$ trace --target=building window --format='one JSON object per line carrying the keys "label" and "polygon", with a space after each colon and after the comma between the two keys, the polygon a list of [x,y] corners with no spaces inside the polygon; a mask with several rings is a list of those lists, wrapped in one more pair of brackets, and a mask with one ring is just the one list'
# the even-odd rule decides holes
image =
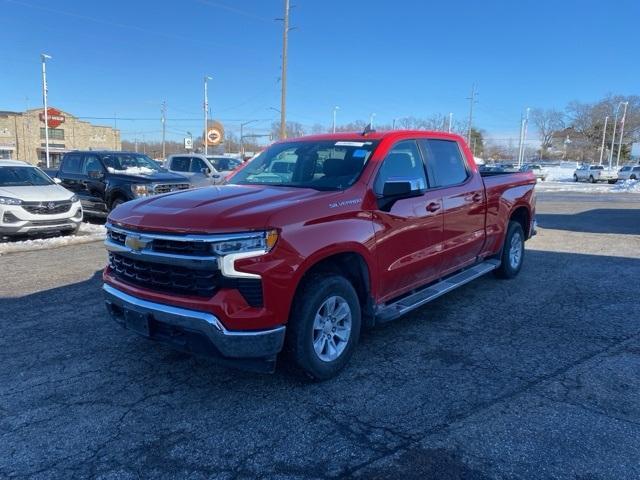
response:
{"label": "building window", "polygon": [[[58,140],[64,140],[64,129],[59,129],[49,128],[48,131],[49,129],[48,135],[49,133],[49,139]],[[40,127],[40,137],[41,139],[45,139],[45,131],[44,127]]]}

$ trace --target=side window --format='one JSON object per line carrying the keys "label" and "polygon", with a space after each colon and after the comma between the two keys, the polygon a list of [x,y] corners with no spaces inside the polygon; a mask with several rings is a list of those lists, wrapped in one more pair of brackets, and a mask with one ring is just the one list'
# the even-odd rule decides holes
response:
{"label": "side window", "polygon": [[65,173],[82,173],[82,158],[80,154],[70,154],[65,157],[62,163],[61,171]]}
{"label": "side window", "polygon": [[201,159],[196,157],[192,157],[191,159],[191,163],[190,172],[195,173],[202,173],[202,169],[208,168],[204,161]]}
{"label": "side window", "polygon": [[188,172],[190,165],[190,157],[173,157],[171,161],[171,170],[175,171],[184,172]]}
{"label": "side window", "polygon": [[416,142],[412,140],[400,142],[393,147],[387,155],[381,166],[374,184],[374,192],[378,195],[382,195],[385,183],[390,180],[418,180],[421,184],[421,188],[426,188],[427,182],[423,163]]}
{"label": "side window", "polygon": [[93,154],[85,154],[84,157],[82,173],[88,175],[89,172],[96,171],[103,172],[103,167],[97,155]]}
{"label": "side window", "polygon": [[425,153],[426,161],[429,171],[433,178],[430,178],[432,186],[437,187],[443,187],[457,185],[462,183],[467,179],[469,175],[464,158],[457,142],[449,140],[431,139],[426,139],[420,141]]}

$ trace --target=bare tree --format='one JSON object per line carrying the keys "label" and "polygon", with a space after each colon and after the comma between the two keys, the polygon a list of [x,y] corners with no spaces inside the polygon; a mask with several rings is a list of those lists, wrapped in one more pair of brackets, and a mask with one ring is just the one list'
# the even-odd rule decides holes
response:
{"label": "bare tree", "polygon": [[553,109],[534,109],[531,113],[531,119],[537,130],[543,151],[546,151],[552,144],[552,140],[555,132],[559,131],[565,128],[565,116],[563,112]]}

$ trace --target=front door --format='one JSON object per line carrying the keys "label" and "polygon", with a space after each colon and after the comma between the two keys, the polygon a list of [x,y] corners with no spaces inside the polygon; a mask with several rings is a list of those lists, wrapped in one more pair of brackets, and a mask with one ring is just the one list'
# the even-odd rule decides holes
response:
{"label": "front door", "polygon": [[485,241],[485,215],[486,209],[485,188],[480,175],[474,175],[471,166],[467,164],[460,145],[455,140],[435,139],[424,139],[419,142],[426,161],[430,181],[442,194],[444,220],[442,260],[440,275],[444,276],[466,266],[475,263]]}
{"label": "front door", "polygon": [[380,168],[374,184],[374,191],[379,200],[379,205],[384,204],[382,195],[384,183],[389,180],[408,180],[420,182],[424,191],[417,196],[398,200],[391,204],[378,209],[373,214],[374,227],[376,231],[376,250],[380,275],[380,302],[388,301],[412,289],[437,279],[441,260],[443,224],[442,198],[440,191],[429,190],[423,161],[416,140],[400,141],[393,146]]}

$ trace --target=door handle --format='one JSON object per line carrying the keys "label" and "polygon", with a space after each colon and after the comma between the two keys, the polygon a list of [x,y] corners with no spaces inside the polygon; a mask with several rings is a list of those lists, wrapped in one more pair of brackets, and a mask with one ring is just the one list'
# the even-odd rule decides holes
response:
{"label": "door handle", "polygon": [[483,197],[482,194],[478,193],[475,193],[472,197],[472,201],[474,202],[478,202],[482,200]]}
{"label": "door handle", "polygon": [[441,205],[439,203],[435,202],[431,202],[426,206],[426,210],[429,212],[433,212],[431,213],[438,211],[441,207]]}

